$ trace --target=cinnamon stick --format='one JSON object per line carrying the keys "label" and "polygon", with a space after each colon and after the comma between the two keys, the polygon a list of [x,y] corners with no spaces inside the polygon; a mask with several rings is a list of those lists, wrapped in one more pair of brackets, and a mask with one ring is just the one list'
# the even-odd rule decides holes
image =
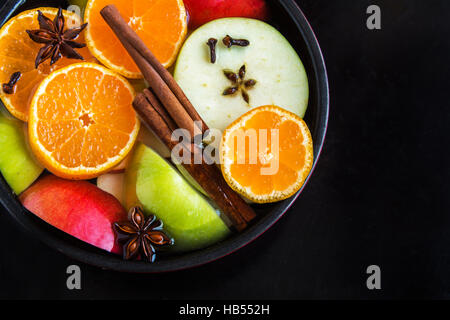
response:
{"label": "cinnamon stick", "polygon": [[[170,139],[175,128],[183,128],[189,130],[193,139],[194,135],[194,120],[202,121],[201,133],[208,128],[168,71],[163,67],[134,31],[126,24],[118,11],[112,4],[102,9],[101,14],[122,43],[141,71],[151,88],[138,95],[133,104],[136,110],[145,124],[150,127],[171,150],[179,143]],[[203,188],[229,218],[237,230],[243,230],[250,221],[256,216],[252,208],[230,188],[224,179],[217,165],[209,165],[203,161],[202,164],[183,164],[186,169]],[[195,154],[201,155],[204,161],[202,149],[193,144],[191,139],[191,144],[181,146],[195,158]]]}
{"label": "cinnamon stick", "polygon": [[[182,163],[191,176],[195,179],[215,202],[224,212],[238,231],[242,231],[247,226],[247,222],[242,216],[246,217],[251,220],[255,217],[255,213],[225,182],[221,173],[214,164],[210,165],[204,162],[201,164],[194,164],[195,154],[202,153],[202,150],[193,143],[189,146],[184,146],[185,151],[191,153],[191,164]],[[148,99],[153,93],[149,91],[145,94],[141,93],[137,95],[133,103],[135,109],[145,124],[159,136],[161,141],[171,150],[179,143],[171,139],[172,131],[157,110],[150,102],[150,100],[155,101],[155,97]]]}
{"label": "cinnamon stick", "polygon": [[[178,100],[193,121],[198,121],[202,123],[201,130],[202,134],[209,129],[208,127],[172,76],[162,64],[158,60],[132,28],[130,28],[120,14],[116,6],[112,4],[103,8],[100,12],[102,16],[111,28],[135,61],[146,79],[152,87],[153,81],[153,75],[148,74],[144,74],[144,70],[140,67],[135,58],[135,51],[139,52],[143,59],[153,67],[157,74],[162,78],[164,82],[170,89],[173,94]],[[190,130],[185,126],[181,125],[179,126]],[[162,100],[166,100],[158,96]],[[131,48],[135,49],[130,51]]]}
{"label": "cinnamon stick", "polygon": [[178,128],[176,124],[172,119],[168,113],[166,111],[162,105],[162,104],[154,94],[153,90],[150,88],[146,88],[148,89],[144,89],[143,93],[148,101],[151,105],[164,121],[167,125],[171,132],[172,132]]}

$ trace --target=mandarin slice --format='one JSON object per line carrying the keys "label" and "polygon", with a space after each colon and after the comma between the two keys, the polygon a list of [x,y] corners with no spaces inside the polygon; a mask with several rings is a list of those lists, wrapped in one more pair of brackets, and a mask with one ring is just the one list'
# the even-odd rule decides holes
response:
{"label": "mandarin slice", "polygon": [[247,198],[258,203],[266,203],[280,201],[293,195],[301,188],[311,170],[313,162],[313,147],[312,138],[306,123],[298,116],[286,110],[276,106],[264,106],[252,110],[242,116],[230,125],[224,132],[221,144],[221,168],[225,179],[232,189]]}
{"label": "mandarin slice", "polygon": [[[21,79],[16,83],[15,93],[11,94],[7,94],[0,88],[0,97],[3,102],[12,115],[21,120],[27,121],[29,104],[37,87],[46,76],[52,72],[70,64],[81,61],[79,60],[69,59],[64,57],[51,66],[49,61],[43,62],[36,70],[34,64],[37,53],[43,44],[37,43],[31,40],[25,30],[29,30],[40,29],[37,18],[39,9],[46,17],[53,19],[56,15],[59,9],[43,7],[42,8],[34,9],[23,12],[9,20],[0,30],[0,83],[7,83],[11,75],[15,72],[21,72]],[[72,27],[81,24],[81,18],[74,13],[63,10],[63,14],[65,18],[66,26]],[[93,61],[95,60],[87,48],[76,49],[83,57],[87,61]],[[84,44],[84,32],[82,32],[76,41]]]}
{"label": "mandarin slice", "polygon": [[126,77],[135,79],[142,78],[140,71],[134,62],[108,25],[103,19],[100,12],[105,6],[112,4],[116,6],[125,20],[134,30],[163,65],[168,68],[173,64],[187,32],[187,14],[182,0],[89,0],[85,12],[85,20],[88,24],[86,31],[87,45],[95,57],[105,65]]}
{"label": "mandarin slice", "polygon": [[96,177],[118,165],[127,155],[133,146],[138,134],[140,123],[132,106],[134,91],[128,81],[106,68],[93,63],[77,63],[53,72],[41,82],[30,105],[29,132],[30,147],[36,156],[47,169],[59,177],[71,179],[88,179]]}

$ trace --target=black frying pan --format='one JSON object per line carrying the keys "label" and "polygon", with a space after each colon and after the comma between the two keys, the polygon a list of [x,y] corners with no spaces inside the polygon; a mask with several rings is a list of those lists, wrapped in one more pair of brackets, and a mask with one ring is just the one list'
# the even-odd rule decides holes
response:
{"label": "black frying pan", "polygon": [[[257,238],[275,223],[289,208],[301,193],[307,182],[298,193],[291,198],[275,204],[255,206],[259,218],[246,230],[208,248],[184,254],[163,256],[154,264],[130,261],[123,261],[120,256],[108,253],[81,241],[55,228],[36,217],[21,206],[16,197],[0,175],[0,203],[13,218],[23,227],[36,237],[51,247],[77,260],[103,268],[126,272],[147,273],[173,271],[201,265],[221,258],[239,249]],[[293,0],[269,0],[272,14],[272,23],[290,41],[300,56],[308,74],[310,90],[310,97],[308,109],[305,119],[311,131],[314,143],[314,165],[310,178],[318,161],[326,133],[329,110],[329,97],[328,82],[325,64],[318,42],[308,22],[300,9]],[[27,0],[6,0],[0,10],[0,24],[3,25],[9,17],[18,13],[23,10],[41,6],[58,6],[67,7],[67,3],[63,1]]]}

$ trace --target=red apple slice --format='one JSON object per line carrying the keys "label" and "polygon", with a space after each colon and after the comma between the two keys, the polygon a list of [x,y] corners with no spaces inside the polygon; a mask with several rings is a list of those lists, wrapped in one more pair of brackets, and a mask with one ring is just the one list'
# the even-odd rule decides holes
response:
{"label": "red apple slice", "polygon": [[25,207],[48,223],[61,230],[77,238],[107,251],[118,253],[120,252],[119,246],[115,242],[115,237],[112,224],[117,221],[123,221],[127,219],[126,212],[118,200],[111,195],[101,190],[91,183],[84,181],[71,181],[58,178],[52,175],[48,175],[40,179],[24,192],[20,195],[20,200]]}
{"label": "red apple slice", "polygon": [[196,28],[210,21],[221,18],[232,17],[242,17],[266,20],[268,16],[268,8],[265,0],[188,0],[184,0],[184,3],[189,14],[189,28]]}

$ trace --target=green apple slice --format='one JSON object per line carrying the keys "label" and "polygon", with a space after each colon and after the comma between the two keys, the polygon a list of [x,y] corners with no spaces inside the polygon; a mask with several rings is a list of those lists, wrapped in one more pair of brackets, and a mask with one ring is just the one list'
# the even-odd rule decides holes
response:
{"label": "green apple slice", "polygon": [[23,122],[10,118],[0,111],[0,171],[7,182],[16,194],[19,194],[31,185],[39,176],[42,173],[43,169],[35,160],[29,150],[25,139],[24,124]]}
{"label": "green apple slice", "polygon": [[[223,18],[206,24],[195,31],[186,41],[179,55],[175,69],[174,77],[210,128],[216,128],[223,131],[228,125],[240,116],[253,108],[265,105],[277,105],[303,117],[307,107],[309,94],[308,79],[303,65],[297,53],[285,38],[274,28],[268,24],[258,20],[243,18]],[[247,104],[239,92],[233,95],[223,96],[224,90],[232,85],[231,81],[224,76],[224,69],[237,73],[243,64],[247,67],[245,79],[253,79],[257,81],[256,85],[247,91],[251,100]],[[222,39],[228,35],[236,39],[246,39],[250,41],[250,45],[246,47],[233,46],[229,49],[222,43]],[[216,61],[213,65],[210,60],[210,51],[206,43],[210,37],[218,40],[216,47]]]}
{"label": "green apple slice", "polygon": [[229,234],[229,230],[214,209],[202,195],[197,191],[164,159],[151,149],[140,143],[136,146],[131,163],[126,172],[126,201],[128,207],[138,204],[142,205],[146,213],[152,213],[162,220],[165,228],[175,240],[175,250],[183,251],[199,249],[210,245],[225,238]]}

